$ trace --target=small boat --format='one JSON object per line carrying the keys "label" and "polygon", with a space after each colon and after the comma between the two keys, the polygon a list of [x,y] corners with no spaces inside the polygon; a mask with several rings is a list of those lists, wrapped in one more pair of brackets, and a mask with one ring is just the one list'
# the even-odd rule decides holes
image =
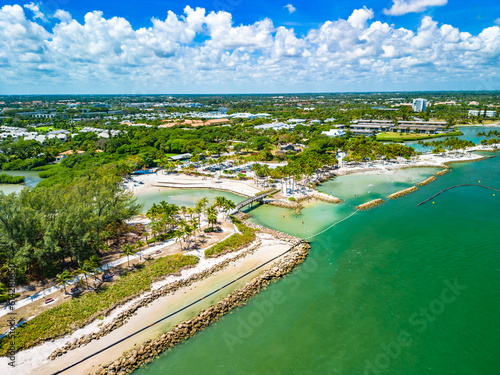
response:
{"label": "small boat", "polygon": [[45,300],[45,304],[47,304],[51,303],[55,301],[54,298],[49,298]]}

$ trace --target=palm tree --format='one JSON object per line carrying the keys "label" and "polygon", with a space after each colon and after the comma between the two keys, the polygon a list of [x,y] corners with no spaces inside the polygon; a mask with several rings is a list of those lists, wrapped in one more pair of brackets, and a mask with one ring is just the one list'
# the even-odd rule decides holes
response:
{"label": "palm tree", "polygon": [[193,227],[186,223],[184,223],[184,226],[183,231],[185,235],[186,239],[186,243],[188,246],[189,249],[190,237],[194,231]]}
{"label": "palm tree", "polygon": [[229,213],[229,210],[232,210],[236,208],[236,206],[234,202],[226,198],[224,208],[227,214],[226,217]]}
{"label": "palm tree", "polygon": [[198,203],[195,208],[194,211],[197,215],[198,221],[198,226],[201,226],[201,214],[203,211],[203,209],[199,203]]}
{"label": "palm tree", "polygon": [[196,242],[196,232],[199,227],[199,224],[195,217],[193,218],[190,223],[193,230],[194,240],[195,244]]}
{"label": "palm tree", "polygon": [[130,268],[130,264],[129,259],[130,256],[135,254],[136,253],[136,249],[131,245],[129,244],[125,244],[122,248],[122,252],[127,256],[128,268]]}
{"label": "palm tree", "polygon": [[185,233],[183,229],[183,222],[182,220],[179,224],[177,229],[175,233],[175,237],[176,237],[180,244],[181,252],[182,250],[182,238],[184,237]]}
{"label": "palm tree", "polygon": [[56,275],[56,279],[58,283],[57,286],[63,286],[65,294],[67,294],[66,285],[67,282],[73,278],[71,274],[68,270],[66,270],[61,273]]}
{"label": "palm tree", "polygon": [[224,206],[226,201],[226,198],[222,196],[218,196],[215,198],[215,203],[214,205],[217,209],[218,212],[219,208],[222,209],[223,209]]}
{"label": "palm tree", "polygon": [[94,273],[94,277],[96,281],[97,279],[97,270],[101,268],[102,266],[102,260],[97,255],[93,255],[89,258],[88,262]]}
{"label": "palm tree", "polygon": [[82,274],[83,274],[85,282],[87,286],[87,289],[89,289],[89,286],[87,276],[90,276],[92,271],[92,269],[91,265],[87,262],[86,261],[82,263],[79,263],[79,268],[74,271],[74,275],[76,276]]}
{"label": "palm tree", "polygon": [[213,228],[214,224],[217,224],[217,215],[216,211],[214,207],[209,207],[207,210],[207,215],[208,215],[207,219],[208,223],[212,225],[211,227],[213,231]]}

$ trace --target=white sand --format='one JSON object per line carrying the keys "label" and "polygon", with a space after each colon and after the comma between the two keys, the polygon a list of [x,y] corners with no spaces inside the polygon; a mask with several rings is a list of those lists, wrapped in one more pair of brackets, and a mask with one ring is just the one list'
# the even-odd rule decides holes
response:
{"label": "white sand", "polygon": [[[260,247],[253,253],[236,261],[210,277],[196,282],[189,287],[181,289],[169,295],[159,298],[146,307],[139,309],[136,314],[124,325],[102,338],[72,351],[52,361],[46,358],[57,348],[61,347],[67,342],[86,334],[98,331],[100,323],[106,324],[127,307],[119,308],[103,321],[95,322],[67,337],[56,340],[18,353],[16,360],[16,369],[8,368],[1,373],[6,375],[29,374],[49,374],[69,365],[102,348],[194,301],[270,259],[291,247],[289,243],[275,239],[267,234],[259,233],[262,243]],[[154,338],[173,327],[177,323],[193,317],[198,314],[200,310],[209,307],[271,266],[270,264],[240,280],[236,283],[185,311],[152,327],[71,369],[68,373],[75,374],[85,374],[93,371],[101,364],[107,363],[121,356],[123,352],[127,351],[147,340]],[[226,259],[237,256],[240,252],[213,259],[201,259],[199,264],[194,268],[183,271],[180,277],[170,277],[163,282],[155,283],[152,287],[157,288],[166,283],[188,277],[192,274],[198,272]],[[129,306],[138,300],[133,300],[126,305]]]}
{"label": "white sand", "polygon": [[158,189],[158,186],[178,188],[188,187],[193,188],[218,189],[224,190],[247,196],[253,196],[262,190],[253,183],[253,180],[244,180],[222,179],[218,180],[211,177],[191,176],[183,174],[164,174],[161,170],[157,174],[139,175],[131,176],[129,182],[124,183],[126,188],[136,194],[153,189]]}

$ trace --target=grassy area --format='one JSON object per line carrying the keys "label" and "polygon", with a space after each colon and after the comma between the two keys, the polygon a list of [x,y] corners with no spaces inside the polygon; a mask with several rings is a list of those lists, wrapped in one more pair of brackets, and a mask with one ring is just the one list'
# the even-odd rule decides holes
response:
{"label": "grassy area", "polygon": [[459,136],[464,134],[459,131],[454,131],[449,133],[443,134],[425,134],[405,133],[401,133],[391,132],[381,133],[377,134],[376,141],[400,141],[421,140],[441,137],[454,136]]}
{"label": "grassy area", "polygon": [[43,132],[47,132],[51,131],[60,130],[59,128],[55,128],[50,126],[43,126],[39,127],[36,127],[36,131]]}
{"label": "grassy area", "polygon": [[[60,337],[88,324],[100,316],[104,315],[106,310],[116,304],[124,301],[145,291],[149,291],[151,283],[163,276],[176,272],[182,267],[196,264],[199,260],[196,256],[176,254],[160,258],[145,264],[144,268],[121,277],[111,285],[103,285],[98,291],[85,294],[46,311],[32,319],[16,330],[16,350],[26,349],[53,338]],[[10,335],[3,338],[0,342],[0,356],[5,356],[9,349],[11,341]]]}
{"label": "grassy area", "polygon": [[242,234],[235,234],[224,240],[216,244],[205,251],[205,256],[210,257],[228,251],[230,252],[238,250],[247,245],[255,240],[255,233],[253,229],[243,224],[241,221],[234,217],[231,217],[234,223],[238,229]]}

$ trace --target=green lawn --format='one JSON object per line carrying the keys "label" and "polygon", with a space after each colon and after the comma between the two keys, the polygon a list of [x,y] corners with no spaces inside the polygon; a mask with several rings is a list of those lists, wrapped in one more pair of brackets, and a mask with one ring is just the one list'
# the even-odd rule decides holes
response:
{"label": "green lawn", "polygon": [[454,131],[454,132],[442,134],[426,134],[404,133],[399,133],[393,132],[381,133],[377,134],[376,140],[381,141],[400,141],[421,140],[435,138],[439,137],[456,136],[462,135],[463,133],[459,131]]}
{"label": "green lawn", "polygon": [[[16,330],[16,349],[19,350],[31,347],[53,338],[60,337],[88,324],[100,316],[104,315],[105,311],[117,303],[123,302],[145,291],[149,291],[151,283],[164,276],[176,272],[182,267],[196,264],[200,258],[192,255],[183,255],[177,254],[159,258],[151,262],[147,262],[144,268],[119,278],[115,283],[103,285],[97,292],[90,292],[43,312]],[[6,336],[0,342],[0,356],[5,356],[11,343],[10,336]]]}

